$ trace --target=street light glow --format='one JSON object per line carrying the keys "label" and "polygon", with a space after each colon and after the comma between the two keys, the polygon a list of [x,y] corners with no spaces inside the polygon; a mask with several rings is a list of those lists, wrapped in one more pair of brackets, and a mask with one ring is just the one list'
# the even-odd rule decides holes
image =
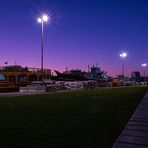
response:
{"label": "street light glow", "polygon": [[124,58],[126,58],[127,54],[128,53],[122,52],[120,55],[120,56],[122,60],[122,73],[124,79]]}
{"label": "street light glow", "polygon": [[39,18],[36,20],[40,23],[43,21],[41,20],[43,19]]}
{"label": "street light glow", "polygon": [[43,16],[37,19],[38,23],[47,22],[49,20],[49,16],[47,15],[43,15]]}
{"label": "street light glow", "polygon": [[128,54],[124,52],[120,54],[120,57],[125,58],[127,55]]}
{"label": "street light glow", "polygon": [[128,55],[125,53],[123,53],[123,57],[126,57]]}
{"label": "street light glow", "polygon": [[143,62],[142,67],[146,67],[147,65],[148,64],[144,63]]}
{"label": "street light glow", "polygon": [[43,21],[47,22],[49,18],[47,15],[43,15],[42,18]]}

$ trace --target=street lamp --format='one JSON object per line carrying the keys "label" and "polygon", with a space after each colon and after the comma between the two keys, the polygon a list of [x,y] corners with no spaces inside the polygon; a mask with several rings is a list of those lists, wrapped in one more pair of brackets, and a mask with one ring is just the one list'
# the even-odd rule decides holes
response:
{"label": "street lamp", "polygon": [[44,22],[48,22],[49,18],[49,16],[47,15],[43,15],[43,16],[37,19],[38,23],[41,23],[41,79],[43,82],[44,76],[43,75],[44,61],[44,54],[43,56],[44,48]]}
{"label": "street lamp", "polygon": [[122,73],[124,79],[124,58],[126,58],[127,54],[128,53],[122,52],[120,55],[120,56],[122,60]]}
{"label": "street lamp", "polygon": [[143,63],[142,66],[144,70],[144,84],[146,84],[146,80],[145,73],[147,65],[146,63]]}

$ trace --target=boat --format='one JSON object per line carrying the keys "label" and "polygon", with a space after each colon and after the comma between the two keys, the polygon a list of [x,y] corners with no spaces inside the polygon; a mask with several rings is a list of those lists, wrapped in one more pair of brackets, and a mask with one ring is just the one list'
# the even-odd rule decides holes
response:
{"label": "boat", "polygon": [[[40,81],[42,78],[42,72],[40,68],[30,68],[26,66],[27,67],[23,67],[19,65],[12,65],[8,66],[1,66],[0,69],[0,87],[4,87],[17,86],[25,86],[29,84],[34,81]],[[45,79],[49,79],[51,76],[51,70],[49,69],[44,69],[43,74],[43,78]]]}
{"label": "boat", "polygon": [[66,81],[79,81],[77,80],[82,81],[86,80],[88,79],[84,77],[83,73],[79,70],[74,70],[66,71],[62,73],[56,70],[55,71],[56,75],[57,73],[56,80],[57,80],[61,81],[59,80],[63,81],[61,80]]}
{"label": "boat", "polygon": [[55,73],[58,75],[55,77],[53,77],[57,80],[70,81],[77,81],[82,80],[80,81],[89,80],[94,80],[99,81],[104,80],[106,79],[107,81],[107,77],[106,72],[102,71],[100,67],[97,66],[99,65],[94,66],[94,65],[87,71],[89,72],[82,71],[77,69],[75,70],[67,70],[62,73],[56,70],[55,69]]}

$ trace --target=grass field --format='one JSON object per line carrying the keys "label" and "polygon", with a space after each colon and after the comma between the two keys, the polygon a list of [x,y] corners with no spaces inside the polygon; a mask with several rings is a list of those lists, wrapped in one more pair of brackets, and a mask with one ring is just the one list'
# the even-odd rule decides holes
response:
{"label": "grass field", "polygon": [[101,89],[95,90],[75,91],[73,92],[57,93],[41,95],[26,96],[16,97],[0,98],[0,148],[18,148],[16,147],[23,148],[67,148],[110,148],[131,116],[134,111],[148,89],[148,87],[131,87],[127,88]]}

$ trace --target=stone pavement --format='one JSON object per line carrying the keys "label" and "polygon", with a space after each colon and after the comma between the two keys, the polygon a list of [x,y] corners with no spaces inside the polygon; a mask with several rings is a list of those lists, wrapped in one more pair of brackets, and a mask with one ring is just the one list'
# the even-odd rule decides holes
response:
{"label": "stone pavement", "polygon": [[124,129],[119,137],[115,143],[112,148],[148,148],[148,92],[144,97],[143,99],[137,108],[133,115]]}

